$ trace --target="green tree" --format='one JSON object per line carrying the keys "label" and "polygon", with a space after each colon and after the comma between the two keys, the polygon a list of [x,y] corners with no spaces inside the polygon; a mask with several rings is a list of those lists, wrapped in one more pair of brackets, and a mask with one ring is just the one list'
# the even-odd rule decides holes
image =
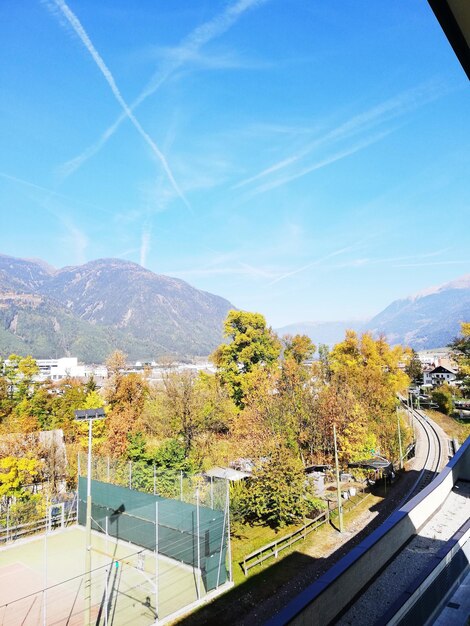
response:
{"label": "green tree", "polygon": [[271,328],[267,327],[265,319],[262,314],[231,310],[228,314],[224,324],[224,336],[229,339],[228,343],[221,344],[211,356],[212,360],[217,367],[220,378],[228,387],[231,395],[238,407],[243,408],[245,391],[244,383],[252,372],[257,368],[269,366],[278,360],[281,350],[281,343]]}
{"label": "green tree", "polygon": [[10,397],[18,401],[26,397],[30,397],[33,392],[33,378],[39,371],[36,361],[30,356],[22,357],[12,353],[4,364],[4,375],[7,381],[9,393]]}
{"label": "green tree", "polygon": [[455,339],[450,345],[454,357],[458,365],[458,377],[461,383],[461,389],[466,397],[470,397],[470,322],[465,322],[461,324],[461,335]]}
{"label": "green tree", "polygon": [[255,469],[249,481],[242,494],[239,494],[239,503],[245,519],[253,523],[263,523],[276,528],[297,522],[305,514],[308,503],[308,495],[302,462],[283,444],[273,444],[266,457]]}
{"label": "green tree", "polygon": [[423,383],[423,371],[421,362],[418,355],[416,351],[412,349],[410,357],[408,362],[405,368],[406,373],[413,382],[419,385]]}
{"label": "green tree", "polygon": [[9,415],[10,415],[13,405],[9,396],[8,389],[8,385],[6,379],[2,376],[0,379],[0,426]]}
{"label": "green tree", "polygon": [[315,365],[316,375],[318,379],[325,383],[329,382],[331,377],[330,354],[330,347],[326,344],[320,344],[318,349],[319,357],[318,361]]}
{"label": "green tree", "polygon": [[63,431],[68,443],[74,443],[82,434],[82,426],[75,419],[75,410],[83,408],[86,402],[87,392],[85,387],[80,380],[71,378],[66,378],[57,386],[58,395],[55,396],[52,406],[52,414],[49,423],[49,428],[61,428]]}
{"label": "green tree", "polygon": [[433,390],[431,394],[432,401],[438,405],[439,411],[447,415],[451,415],[453,411],[454,407],[453,396],[451,388],[445,384]]}

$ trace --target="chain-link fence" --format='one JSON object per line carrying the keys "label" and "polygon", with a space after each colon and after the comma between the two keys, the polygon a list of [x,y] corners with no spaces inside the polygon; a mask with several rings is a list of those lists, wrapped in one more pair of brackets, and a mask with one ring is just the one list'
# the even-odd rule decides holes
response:
{"label": "chain-link fence", "polygon": [[[91,512],[91,527],[109,536],[132,543],[194,568],[200,575],[205,591],[210,591],[225,583],[228,577],[227,556],[227,540],[229,528],[229,500],[227,491],[224,510],[213,509],[201,504],[197,492],[195,504],[180,501],[94,480],[90,484],[92,505]],[[87,478],[79,477],[79,505],[78,520],[81,525],[86,526]]]}
{"label": "chain-link fence", "polygon": [[[183,502],[195,504],[197,496],[200,504],[216,510],[224,510],[226,505],[226,480],[209,477],[199,473],[192,474],[142,461],[129,461],[107,457],[94,456],[92,460],[92,468],[91,475],[92,479],[163,497],[179,500]],[[81,477],[87,474],[87,454],[81,452],[78,456],[78,473]]]}

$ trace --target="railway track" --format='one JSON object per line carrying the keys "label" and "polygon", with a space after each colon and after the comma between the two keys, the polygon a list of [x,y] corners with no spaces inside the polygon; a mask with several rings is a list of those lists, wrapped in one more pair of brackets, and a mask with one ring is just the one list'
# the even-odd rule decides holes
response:
{"label": "railway track", "polygon": [[420,455],[424,455],[424,462],[416,480],[401,502],[398,508],[402,506],[429,484],[438,473],[442,467],[443,463],[447,461],[447,451],[443,449],[441,438],[434,423],[427,416],[423,411],[408,407],[403,403],[415,425],[417,442],[417,446]]}

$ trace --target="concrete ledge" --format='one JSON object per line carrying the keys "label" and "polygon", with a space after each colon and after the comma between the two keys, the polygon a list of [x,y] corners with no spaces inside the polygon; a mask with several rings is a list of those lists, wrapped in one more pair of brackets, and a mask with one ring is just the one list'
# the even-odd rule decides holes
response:
{"label": "concrete ledge", "polygon": [[[470,539],[470,520],[467,520],[453,536],[436,554],[431,560],[429,564],[426,568],[391,606],[384,615],[380,618],[380,625],[394,626],[400,624],[410,610],[419,600],[436,579],[439,575],[462,550],[469,552],[470,550],[466,544]],[[462,560],[468,564],[462,564],[462,570],[457,578],[453,579],[442,600],[452,593],[454,589],[458,585],[462,572],[468,571],[469,567],[467,556]],[[442,604],[441,600],[433,607],[428,604],[430,615],[436,612]]]}
{"label": "concrete ledge", "polygon": [[361,591],[387,564],[394,556],[426,523],[442,505],[458,479],[470,481],[470,436],[438,476],[424,489],[401,508],[393,513],[387,520],[358,546],[354,548],[317,581],[308,587],[276,615],[267,621],[267,626],[282,626],[293,623],[297,626],[324,626],[334,620]]}

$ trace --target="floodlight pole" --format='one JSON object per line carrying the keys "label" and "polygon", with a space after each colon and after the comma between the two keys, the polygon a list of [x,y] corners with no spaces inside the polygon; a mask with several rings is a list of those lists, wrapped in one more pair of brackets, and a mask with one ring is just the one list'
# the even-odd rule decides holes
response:
{"label": "floodlight pole", "polygon": [[400,469],[403,469],[403,458],[402,443],[401,436],[400,419],[399,410],[397,406],[396,410],[397,416],[398,435],[399,449],[399,453],[400,457],[399,464]]}
{"label": "floodlight pole", "polygon": [[159,620],[159,534],[158,529],[159,519],[158,500],[155,503],[155,598],[156,624]]}
{"label": "floodlight pole", "polygon": [[49,499],[49,493],[47,493],[46,498],[46,511],[45,526],[44,549],[44,570],[43,574],[44,578],[43,601],[43,610],[42,614],[43,620],[43,626],[47,626],[47,582],[48,560],[48,535],[50,514]]}
{"label": "floodlight pole", "polygon": [[333,425],[334,444],[336,473],[337,487],[338,510],[339,522],[339,531],[343,533],[343,514],[341,500],[341,493],[339,475],[338,453],[337,450],[336,427],[335,423]]}
{"label": "floodlight pole", "polygon": [[228,555],[229,575],[229,580],[231,583],[233,579],[232,568],[232,556],[231,552],[230,519],[230,487],[228,479],[226,479],[226,497],[227,519],[227,551]]}
{"label": "floodlight pole", "polygon": [[87,420],[89,429],[88,432],[88,448],[87,471],[87,486],[86,509],[86,532],[85,579],[84,592],[85,590],[85,599],[84,622],[85,626],[91,625],[91,606],[92,602],[91,585],[91,531],[92,509],[91,484],[92,475],[92,424],[94,419],[103,418],[105,414],[103,408],[95,408],[97,409],[79,410],[75,411],[75,418],[79,420]]}
{"label": "floodlight pole", "polygon": [[91,525],[92,509],[91,486],[92,454],[92,425],[93,421],[91,417],[87,419],[89,424],[88,443],[87,477],[86,523],[86,553],[85,570],[86,574],[85,585],[85,626],[88,626],[91,622]]}

